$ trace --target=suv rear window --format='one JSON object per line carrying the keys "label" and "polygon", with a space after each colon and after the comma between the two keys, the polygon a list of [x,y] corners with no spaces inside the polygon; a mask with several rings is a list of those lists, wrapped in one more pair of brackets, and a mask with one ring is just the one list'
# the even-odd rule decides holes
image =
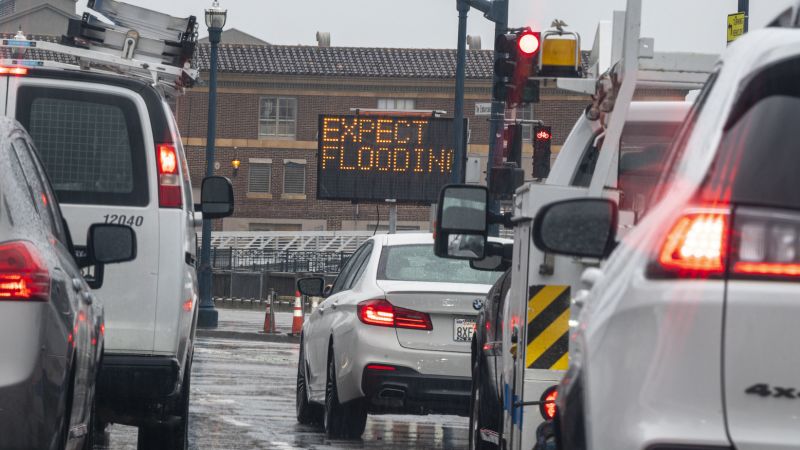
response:
{"label": "suv rear window", "polygon": [[727,121],[707,182],[701,194],[704,200],[715,201],[720,200],[743,204],[800,209],[800,178],[797,173],[800,166],[800,129],[796,122],[800,112],[800,59],[793,59],[767,67],[749,81]]}
{"label": "suv rear window", "polygon": [[146,170],[146,163],[141,124],[135,104],[130,100],[117,96],[48,88],[22,87],[18,95],[17,118],[30,133],[45,165],[60,202],[68,204],[98,204],[128,206],[146,206],[149,200]]}
{"label": "suv rear window", "polygon": [[435,255],[432,244],[421,244],[417,245],[404,245],[383,247],[378,271],[377,279],[386,280],[429,282],[465,283],[493,285],[504,272],[500,271],[482,271],[470,268],[470,261],[440,258]]}

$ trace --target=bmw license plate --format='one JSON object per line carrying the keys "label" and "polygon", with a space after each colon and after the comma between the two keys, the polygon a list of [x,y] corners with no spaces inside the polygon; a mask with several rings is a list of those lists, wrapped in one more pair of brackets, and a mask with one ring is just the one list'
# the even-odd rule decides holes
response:
{"label": "bmw license plate", "polygon": [[453,340],[459,342],[466,342],[471,341],[475,330],[476,324],[476,319],[460,318],[454,318],[454,335]]}

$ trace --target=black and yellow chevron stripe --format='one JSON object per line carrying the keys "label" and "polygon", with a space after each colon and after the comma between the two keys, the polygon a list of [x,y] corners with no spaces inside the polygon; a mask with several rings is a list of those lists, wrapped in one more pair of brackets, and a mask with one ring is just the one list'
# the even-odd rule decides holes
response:
{"label": "black and yellow chevron stripe", "polygon": [[566,370],[568,365],[570,302],[570,286],[539,285],[530,287],[527,318],[527,333],[526,364],[527,368],[558,370]]}

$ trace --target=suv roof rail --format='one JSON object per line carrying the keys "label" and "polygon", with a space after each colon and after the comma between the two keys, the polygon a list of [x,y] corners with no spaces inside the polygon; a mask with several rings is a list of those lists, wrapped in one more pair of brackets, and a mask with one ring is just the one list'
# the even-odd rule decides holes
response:
{"label": "suv roof rail", "polygon": [[[61,37],[61,43],[38,40],[29,40],[20,32],[13,39],[0,39],[0,49],[11,49],[4,56],[13,55],[13,59],[3,59],[1,64],[34,68],[61,68],[87,70],[128,75],[145,79],[156,85],[179,91],[196,83],[200,71],[192,67],[197,43],[197,21],[195,16],[180,18],[114,0],[88,0],[88,6],[93,12],[87,12],[79,19],[70,19],[66,34]],[[112,24],[101,21],[94,13],[104,15]],[[55,59],[34,50],[41,50],[54,53]]]}

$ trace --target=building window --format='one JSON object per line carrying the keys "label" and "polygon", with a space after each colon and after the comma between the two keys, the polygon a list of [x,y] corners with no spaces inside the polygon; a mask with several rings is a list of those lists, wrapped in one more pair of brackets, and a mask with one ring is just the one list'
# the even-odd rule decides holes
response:
{"label": "building window", "polygon": [[[533,120],[534,118],[533,104],[529,104],[523,106],[516,109],[516,120]],[[533,130],[534,125],[529,123],[527,124],[523,124],[523,142],[532,142]],[[511,118],[510,110],[506,108],[506,119],[510,120]]]}
{"label": "building window", "polygon": [[248,193],[259,193],[263,194],[270,193],[272,166],[271,161],[253,161],[251,158],[249,166]]}
{"label": "building window", "polygon": [[377,108],[383,110],[401,111],[408,110],[415,110],[415,99],[378,99],[378,104]]}
{"label": "building window", "polygon": [[283,192],[286,194],[305,195],[306,179],[306,164],[304,160],[285,160],[284,171],[284,188]]}
{"label": "building window", "polygon": [[260,104],[260,112],[259,135],[262,136],[285,137],[295,137],[296,133],[297,99],[293,98],[273,97],[262,97]]}

